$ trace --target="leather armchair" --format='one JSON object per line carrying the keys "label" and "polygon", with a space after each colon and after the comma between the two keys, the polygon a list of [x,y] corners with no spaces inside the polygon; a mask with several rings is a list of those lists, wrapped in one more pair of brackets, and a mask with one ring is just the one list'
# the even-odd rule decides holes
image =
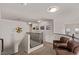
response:
{"label": "leather armchair", "polygon": [[67,48],[67,45],[69,38],[64,37],[60,37],[60,40],[53,40],[53,49],[58,48]]}

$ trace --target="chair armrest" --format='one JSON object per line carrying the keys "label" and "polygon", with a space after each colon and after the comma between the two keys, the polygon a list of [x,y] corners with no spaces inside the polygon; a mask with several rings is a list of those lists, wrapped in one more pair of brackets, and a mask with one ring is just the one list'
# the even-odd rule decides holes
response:
{"label": "chair armrest", "polygon": [[61,46],[66,46],[67,48],[67,43],[60,43],[56,44],[58,46],[63,47]]}
{"label": "chair armrest", "polygon": [[0,39],[2,43],[2,50],[1,50],[3,53],[4,46],[4,42],[2,38],[0,38]]}

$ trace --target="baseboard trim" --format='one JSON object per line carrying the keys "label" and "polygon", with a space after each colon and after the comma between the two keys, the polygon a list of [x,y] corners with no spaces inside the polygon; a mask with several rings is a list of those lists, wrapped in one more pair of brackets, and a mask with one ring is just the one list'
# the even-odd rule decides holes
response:
{"label": "baseboard trim", "polygon": [[45,41],[44,42],[44,43],[53,44],[53,43]]}
{"label": "baseboard trim", "polygon": [[43,45],[43,44],[40,45],[33,48],[31,48],[27,51],[28,53],[28,54],[44,46]]}

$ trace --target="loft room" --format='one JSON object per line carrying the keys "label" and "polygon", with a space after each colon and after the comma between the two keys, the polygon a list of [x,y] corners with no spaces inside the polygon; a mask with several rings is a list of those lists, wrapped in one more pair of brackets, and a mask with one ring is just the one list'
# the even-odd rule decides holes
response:
{"label": "loft room", "polygon": [[[79,41],[77,38],[76,40],[77,37],[78,39],[79,37],[79,19],[78,21],[79,15],[79,4],[77,3],[71,3],[73,4],[68,3],[64,4],[66,3],[0,3],[0,34],[1,40],[2,38],[3,40],[3,46],[2,44],[2,40],[1,41],[1,46],[0,50],[1,54],[0,52],[1,55],[5,55],[6,53],[6,55],[10,54],[8,55],[15,54],[21,54],[22,51],[22,55],[24,54],[28,55],[29,54],[47,54],[56,55],[56,51],[53,48],[54,39],[55,40],[60,40],[61,37],[65,37],[70,39],[71,41],[72,39],[72,33],[76,38],[75,38],[74,37],[74,41],[78,42]],[[70,53],[74,54],[78,54],[78,52],[73,53],[73,52]],[[57,52],[61,53],[58,51],[62,51],[58,49]],[[55,47],[57,47],[56,44]],[[60,45],[59,43],[58,46]],[[35,51],[37,50],[38,52]],[[67,52],[70,54],[68,51]],[[40,51],[41,49],[41,53]],[[46,52],[43,52],[44,51]]]}

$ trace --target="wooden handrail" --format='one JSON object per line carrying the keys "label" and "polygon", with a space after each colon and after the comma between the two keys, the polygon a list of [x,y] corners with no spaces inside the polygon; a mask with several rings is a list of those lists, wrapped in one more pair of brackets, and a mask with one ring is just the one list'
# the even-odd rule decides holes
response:
{"label": "wooden handrail", "polygon": [[0,38],[0,39],[2,43],[2,48],[1,52],[3,52],[4,48],[4,42],[2,38]]}

